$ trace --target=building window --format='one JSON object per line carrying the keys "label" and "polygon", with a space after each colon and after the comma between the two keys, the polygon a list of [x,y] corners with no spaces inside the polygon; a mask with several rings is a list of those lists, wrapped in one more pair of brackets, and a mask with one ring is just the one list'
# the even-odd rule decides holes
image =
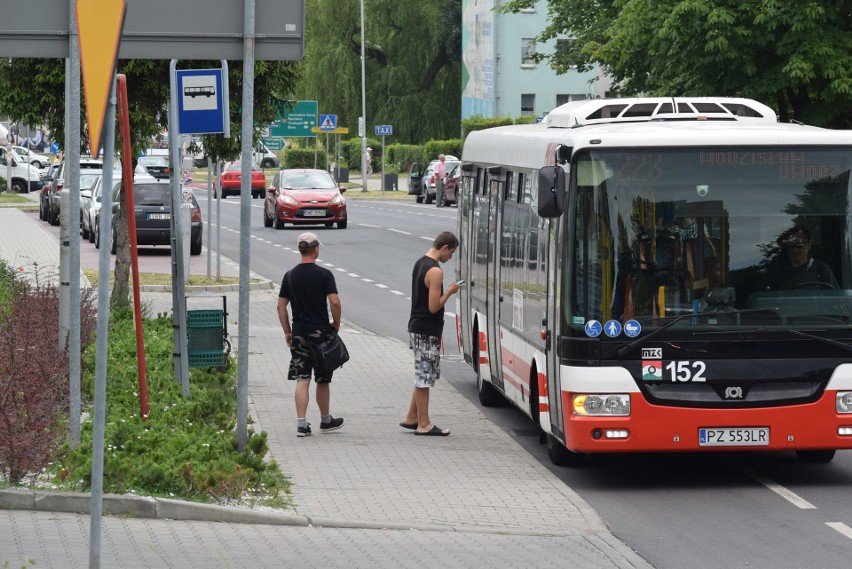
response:
{"label": "building window", "polygon": [[535,115],[535,94],[521,94],[521,115]]}
{"label": "building window", "polygon": [[556,105],[557,107],[567,103],[571,101],[583,100],[591,98],[589,94],[556,94]]}
{"label": "building window", "polygon": [[536,43],[534,38],[523,38],[522,40],[521,67],[535,67],[536,63],[534,56],[536,49]]}

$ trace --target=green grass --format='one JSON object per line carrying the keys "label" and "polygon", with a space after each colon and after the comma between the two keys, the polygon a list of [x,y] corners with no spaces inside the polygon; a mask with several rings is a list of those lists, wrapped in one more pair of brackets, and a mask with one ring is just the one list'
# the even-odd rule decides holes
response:
{"label": "green grass", "polygon": [[2,192],[0,195],[0,204],[14,204],[31,205],[38,208],[38,203],[18,194],[9,192]]}
{"label": "green grass", "polygon": [[[239,277],[208,277],[205,275],[192,275],[186,280],[186,285],[193,286],[201,286],[222,285],[239,284]],[[172,285],[172,278],[171,274],[155,273],[140,273],[139,278],[140,285]],[[98,271],[93,269],[83,269],[84,274],[91,284],[97,283],[99,276]],[[110,272],[110,283],[114,282],[114,271]],[[250,278],[251,283],[261,282],[261,280],[256,278]]]}

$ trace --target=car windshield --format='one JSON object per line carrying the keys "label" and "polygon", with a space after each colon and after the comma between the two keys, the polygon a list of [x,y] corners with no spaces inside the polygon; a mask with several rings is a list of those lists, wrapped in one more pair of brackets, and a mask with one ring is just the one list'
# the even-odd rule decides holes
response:
{"label": "car windshield", "polygon": [[143,164],[147,167],[156,166],[167,166],[167,163],[165,159],[161,157],[143,157],[145,158],[140,158],[139,162]]}
{"label": "car windshield", "polygon": [[[241,171],[242,166],[240,162],[235,162],[230,164],[229,164],[226,170],[231,171]],[[260,171],[260,167],[256,164],[252,164],[252,168],[250,168],[254,171]]]}
{"label": "car windshield", "polygon": [[81,174],[79,186],[80,190],[91,189],[94,184],[100,176],[99,172],[96,174]]}
{"label": "car windshield", "polygon": [[281,186],[291,189],[337,189],[337,186],[331,176],[324,172],[307,172],[303,173],[293,173],[283,174],[281,180]]}

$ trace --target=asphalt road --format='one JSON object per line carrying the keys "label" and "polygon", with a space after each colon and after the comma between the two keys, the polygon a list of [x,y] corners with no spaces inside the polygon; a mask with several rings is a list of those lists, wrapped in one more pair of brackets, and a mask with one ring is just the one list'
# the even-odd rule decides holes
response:
{"label": "asphalt road", "polygon": [[[831,464],[803,464],[791,453],[640,454],[590,457],[582,466],[563,468],[552,466],[532,424],[514,407],[482,409],[488,417],[519,441],[527,451],[587,500],[598,512],[616,536],[658,568],[699,569],[720,567],[837,569],[849,567],[852,552],[852,452],[839,452]],[[324,245],[319,259],[335,270],[346,318],[380,334],[405,339],[410,295],[410,270],[415,259],[425,251],[438,231],[455,229],[457,209],[415,203],[413,199],[381,201],[350,199],[348,229],[313,227]],[[251,201],[251,270],[276,282],[298,259],[295,240],[303,228],[274,229],[262,227],[260,199]],[[460,360],[452,319],[448,317],[445,328],[446,353],[441,375],[471,400],[477,400],[473,371]],[[222,254],[235,260],[239,258],[239,199],[222,200]],[[168,249],[160,248],[141,253],[142,264],[169,263]],[[208,221],[206,192],[195,192]],[[451,262],[445,268],[447,281],[455,271]],[[83,243],[83,255],[95,246]]]}

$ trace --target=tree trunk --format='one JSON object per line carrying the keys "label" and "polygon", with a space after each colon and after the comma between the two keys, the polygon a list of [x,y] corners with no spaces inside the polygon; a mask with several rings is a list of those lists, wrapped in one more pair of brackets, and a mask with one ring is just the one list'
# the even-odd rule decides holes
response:
{"label": "tree trunk", "polygon": [[[115,234],[113,235],[116,245],[115,272],[115,279],[110,299],[111,308],[129,307],[130,303],[129,285],[130,269],[130,260],[127,219],[127,209],[124,203],[124,187],[118,196],[122,203],[114,220]],[[103,242],[101,246],[111,246]]]}

